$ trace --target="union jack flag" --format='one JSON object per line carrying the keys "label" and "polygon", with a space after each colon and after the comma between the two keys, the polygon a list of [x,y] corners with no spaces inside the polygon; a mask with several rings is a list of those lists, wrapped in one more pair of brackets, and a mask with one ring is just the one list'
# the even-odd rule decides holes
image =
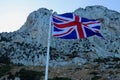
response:
{"label": "union jack flag", "polygon": [[72,13],[67,13],[63,14],[55,15],[53,13],[52,17],[52,21],[53,25],[52,30],[52,34],[53,36],[65,39],[80,39],[88,37],[95,35],[99,36],[99,37],[103,38],[103,37],[100,33],[100,28],[101,22],[98,20],[89,19],[81,17],[79,17],[79,16]]}

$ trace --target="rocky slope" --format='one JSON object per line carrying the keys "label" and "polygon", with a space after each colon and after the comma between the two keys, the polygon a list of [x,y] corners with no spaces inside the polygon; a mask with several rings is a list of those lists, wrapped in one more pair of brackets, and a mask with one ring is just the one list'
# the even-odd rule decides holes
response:
{"label": "rocky slope", "polygon": [[[94,61],[96,59],[101,58],[112,57],[116,57],[120,58],[120,13],[116,12],[117,11],[110,10],[105,7],[101,6],[89,6],[85,8],[86,9],[80,8],[72,12],[80,16],[92,19],[96,19],[101,18],[103,19],[102,25],[101,32],[104,36],[106,39],[107,40],[103,40],[96,36],[91,37],[83,39],[77,40],[67,40],[55,38],[51,36],[51,44],[50,51],[51,49],[50,58],[50,66],[56,66],[77,65],[81,65],[90,62]],[[47,42],[49,23],[50,12],[49,10],[44,8],[41,8],[36,11],[32,12],[28,17],[24,25],[17,31],[9,33],[1,33],[0,36],[0,56],[8,56],[13,63],[17,64],[32,65],[34,66],[39,65],[44,66],[45,64],[46,58]]]}

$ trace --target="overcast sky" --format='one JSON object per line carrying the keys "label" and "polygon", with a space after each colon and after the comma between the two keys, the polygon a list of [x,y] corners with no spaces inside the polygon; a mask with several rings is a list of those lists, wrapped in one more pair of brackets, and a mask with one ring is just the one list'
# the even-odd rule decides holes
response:
{"label": "overcast sky", "polygon": [[119,12],[120,12],[120,0],[0,0],[0,32],[11,32],[19,29],[25,22],[27,17],[30,13],[43,7],[49,9],[53,9],[51,10],[58,12],[56,13],[61,13],[72,12],[78,8],[80,7],[85,8],[87,6],[98,5],[102,5],[108,8],[108,9],[115,10]]}

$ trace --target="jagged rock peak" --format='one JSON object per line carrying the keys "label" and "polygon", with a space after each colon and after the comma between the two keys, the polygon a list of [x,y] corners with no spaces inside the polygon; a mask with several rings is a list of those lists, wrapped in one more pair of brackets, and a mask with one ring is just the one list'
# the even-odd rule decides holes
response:
{"label": "jagged rock peak", "polygon": [[[21,32],[30,30],[33,26],[36,27],[33,25],[37,25],[37,24],[39,20],[42,20],[42,17],[43,19],[46,15],[47,17],[50,16],[50,11],[47,9],[45,8],[41,8],[39,9],[38,10],[31,13],[30,14],[27,19],[25,23],[20,29],[19,31]],[[47,22],[48,22],[48,21],[47,20]],[[39,26],[40,26],[40,25],[39,24]]]}
{"label": "jagged rock peak", "polygon": [[[109,8],[99,5],[94,5],[96,6],[89,6],[85,7],[85,9],[85,10],[87,10],[90,9],[88,10],[95,9],[100,9],[105,10]],[[84,8],[79,8],[75,10],[83,9],[84,9]]]}

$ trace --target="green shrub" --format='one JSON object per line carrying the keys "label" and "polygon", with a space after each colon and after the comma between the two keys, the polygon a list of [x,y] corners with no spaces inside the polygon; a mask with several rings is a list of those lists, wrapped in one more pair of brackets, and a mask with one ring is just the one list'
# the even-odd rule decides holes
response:
{"label": "green shrub", "polygon": [[94,77],[90,79],[92,80],[98,80],[102,77],[100,76],[94,76]]}
{"label": "green shrub", "polygon": [[10,59],[7,55],[3,55],[1,56],[0,57],[0,63],[9,64],[10,64]]}
{"label": "green shrub", "polygon": [[20,77],[21,80],[40,80],[43,75],[44,77],[44,73],[43,72],[39,72],[30,70],[21,69],[19,73]]}
{"label": "green shrub", "polygon": [[4,66],[0,66],[0,77],[5,75],[5,74],[11,70],[11,66],[9,65],[2,65]]}
{"label": "green shrub", "polygon": [[111,62],[115,62],[120,61],[120,58],[116,57],[108,57],[104,58],[99,58],[94,60],[94,62],[102,63]]}
{"label": "green shrub", "polygon": [[51,80],[70,80],[72,79],[61,77],[56,77],[52,79],[48,79]]}

